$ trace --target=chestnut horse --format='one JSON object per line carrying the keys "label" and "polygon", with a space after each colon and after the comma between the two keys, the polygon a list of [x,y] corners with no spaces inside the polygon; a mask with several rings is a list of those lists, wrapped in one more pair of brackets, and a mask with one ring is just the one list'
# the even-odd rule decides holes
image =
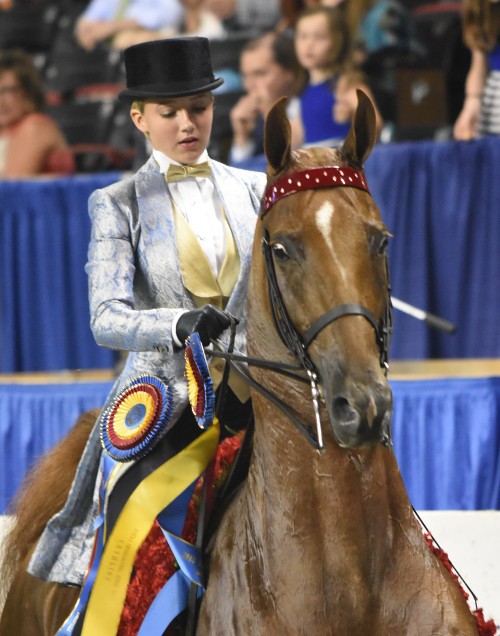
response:
{"label": "chestnut horse", "polygon": [[360,184],[360,168],[375,143],[375,114],[370,100],[358,90],[359,103],[349,135],[340,150],[312,148],[291,152],[290,129],[282,103],[277,103],[267,117],[265,150],[268,161],[268,188],[254,240],[248,311],[248,356],[292,364],[296,341],[308,344],[306,366],[318,372],[321,391],[320,420],[325,423],[323,451],[315,450],[283,409],[290,409],[309,430],[316,427],[310,387],[264,368],[252,367],[252,378],[281,401],[281,406],[254,390],[255,433],[249,476],[224,516],[212,546],[207,589],[202,601],[197,634],[201,636],[228,635],[394,636],[477,635],[476,623],[454,580],[429,550],[412,510],[392,449],[382,445],[391,415],[391,395],[380,359],[388,297],[385,251],[388,235],[372,197],[361,187],[326,187],[311,189],[312,182],[328,179],[332,185]]}
{"label": "chestnut horse", "polygon": [[[201,605],[197,629],[198,636],[273,636],[277,634],[323,636],[477,635],[476,623],[456,583],[427,546],[405,490],[390,443],[391,395],[385,368],[390,303],[386,263],[387,231],[365,184],[362,165],[375,143],[375,112],[369,99],[359,90],[359,104],[348,136],[340,149],[314,149],[291,151],[290,130],[283,101],[277,103],[267,117],[265,150],[268,161],[268,185],[256,231],[249,293],[248,344],[255,428],[249,473],[225,512],[211,542],[208,584]],[[0,627],[0,635],[50,636],[62,622],[77,597],[77,590],[40,582],[26,574],[22,563],[11,588]],[[43,524],[58,507],[52,503],[56,490],[63,502],[79,455],[70,469],[65,451],[66,482],[49,486],[38,504],[39,519],[28,536],[13,533],[9,551],[25,562]],[[29,527],[31,508],[19,515],[21,531]],[[82,451],[83,441],[74,438],[73,447]]]}

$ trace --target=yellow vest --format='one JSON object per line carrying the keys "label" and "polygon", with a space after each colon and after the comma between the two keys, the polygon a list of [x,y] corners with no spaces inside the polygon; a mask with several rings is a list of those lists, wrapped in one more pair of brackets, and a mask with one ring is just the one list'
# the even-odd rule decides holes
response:
{"label": "yellow vest", "polygon": [[[210,304],[224,310],[238,277],[240,268],[240,259],[231,229],[224,214],[223,220],[225,236],[226,253],[217,279],[195,234],[183,215],[172,201],[173,205],[177,244],[181,274],[185,286],[190,293],[197,307]],[[248,385],[232,370],[229,377],[229,385],[241,402],[247,401],[249,395]],[[225,362],[221,359],[215,358],[210,363],[209,367],[215,389],[219,384],[222,378]]]}

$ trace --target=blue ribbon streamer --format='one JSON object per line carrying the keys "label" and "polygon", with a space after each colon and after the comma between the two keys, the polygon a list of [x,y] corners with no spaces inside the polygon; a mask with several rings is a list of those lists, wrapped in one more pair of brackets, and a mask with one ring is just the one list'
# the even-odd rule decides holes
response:
{"label": "blue ribbon streamer", "polygon": [[[181,499],[185,492],[158,516],[158,521],[165,537],[180,568],[165,584],[155,598],[144,618],[137,636],[161,636],[170,624],[188,605],[191,582],[195,583],[198,587],[197,594],[199,598],[204,593],[203,582],[203,573],[200,549],[174,534],[173,531],[181,532],[184,522],[180,526],[178,517],[170,514],[170,509],[175,505],[180,509]],[[190,489],[190,498],[186,501],[188,505],[195,482]],[[183,515],[185,520],[186,510]]]}
{"label": "blue ribbon streamer", "polygon": [[99,493],[100,511],[94,525],[96,532],[94,554],[91,567],[87,574],[77,603],[75,607],[55,636],[71,636],[81,614],[87,605],[99,566],[104,546],[104,532],[105,528],[104,519],[104,508],[107,486],[112,470],[116,467],[117,463],[104,453],[102,461],[102,475]]}
{"label": "blue ribbon streamer", "polygon": [[188,580],[193,582],[200,587],[203,587],[203,571],[201,559],[201,553],[199,548],[168,532],[162,528],[163,533],[175,557],[180,569]]}
{"label": "blue ribbon streamer", "polygon": [[[104,504],[109,480],[112,470],[119,464],[107,454],[103,454],[102,475],[99,493],[100,511],[95,523],[96,536],[94,557],[77,603],[75,607],[55,636],[71,636],[78,621],[88,602],[93,585],[98,571],[105,543],[105,527]],[[159,607],[161,607],[161,622],[165,625],[163,629],[181,612],[186,605],[189,592],[189,582],[185,575],[178,577],[174,574],[167,582],[153,602],[146,616],[152,611],[153,618],[148,618],[148,624],[151,619],[157,625],[160,619],[155,617],[160,613]],[[185,521],[189,504],[198,478],[196,478],[189,487],[185,490],[161,512],[157,519],[164,534],[167,527],[169,533],[181,534]],[[179,546],[176,551],[182,556],[177,556],[176,552],[172,550],[179,564],[184,560]],[[161,595],[162,602],[157,604],[156,599]],[[176,536],[177,541],[191,546]],[[169,586],[170,581],[175,577],[176,581]],[[165,607],[169,608],[168,614],[165,613]],[[178,578],[184,582],[179,584]],[[189,569],[186,564],[183,569]],[[163,605],[166,599],[167,605]]]}
{"label": "blue ribbon streamer", "polygon": [[148,611],[142,623],[137,636],[162,636],[166,628],[185,607],[189,596],[189,583],[180,569],[166,583],[155,598]]}
{"label": "blue ribbon streamer", "polygon": [[191,582],[195,583],[198,587],[197,594],[199,598],[204,592],[202,577],[200,550],[195,546],[170,533],[162,528],[163,533],[171,548],[180,568],[166,583],[157,595],[149,608],[138,632],[138,636],[161,636],[170,624],[188,605]]}

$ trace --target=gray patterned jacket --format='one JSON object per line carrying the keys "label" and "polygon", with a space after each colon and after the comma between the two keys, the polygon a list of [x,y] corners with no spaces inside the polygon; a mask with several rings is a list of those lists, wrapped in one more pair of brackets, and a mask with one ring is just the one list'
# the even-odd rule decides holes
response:
{"label": "gray patterned jacket", "polygon": [[[171,322],[180,310],[194,308],[193,300],[183,284],[178,258],[172,206],[164,177],[159,171],[156,161],[151,157],[145,165],[132,176],[92,194],[89,201],[92,232],[86,269],[89,279],[91,325],[97,343],[103,346],[130,351],[123,371],[115,383],[106,404],[126,385],[131,376],[146,373],[160,375],[168,379],[174,390],[173,424],[188,404],[187,390],[184,378],[184,354],[173,346],[171,335]],[[97,502],[96,490],[101,448],[97,424],[88,441],[65,505],[48,523],[31,560],[29,571],[40,578],[63,583],[81,584],[89,561],[93,541]],[[222,201],[240,256],[241,264],[239,276],[227,305],[226,310],[240,319],[235,347],[239,350],[245,351],[246,299],[251,249],[256,219],[266,179],[264,174],[236,169],[211,160],[214,182]]]}

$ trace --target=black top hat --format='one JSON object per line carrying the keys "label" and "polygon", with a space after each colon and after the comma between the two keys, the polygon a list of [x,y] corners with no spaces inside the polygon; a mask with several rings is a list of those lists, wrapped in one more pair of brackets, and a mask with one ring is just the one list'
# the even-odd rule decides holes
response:
{"label": "black top hat", "polygon": [[221,85],[225,81],[221,78],[215,78],[212,70],[209,45],[208,39],[203,37],[182,37],[146,42],[131,46],[124,50],[124,58],[127,88],[119,94],[119,99],[139,99],[170,98],[193,95],[209,91]]}

